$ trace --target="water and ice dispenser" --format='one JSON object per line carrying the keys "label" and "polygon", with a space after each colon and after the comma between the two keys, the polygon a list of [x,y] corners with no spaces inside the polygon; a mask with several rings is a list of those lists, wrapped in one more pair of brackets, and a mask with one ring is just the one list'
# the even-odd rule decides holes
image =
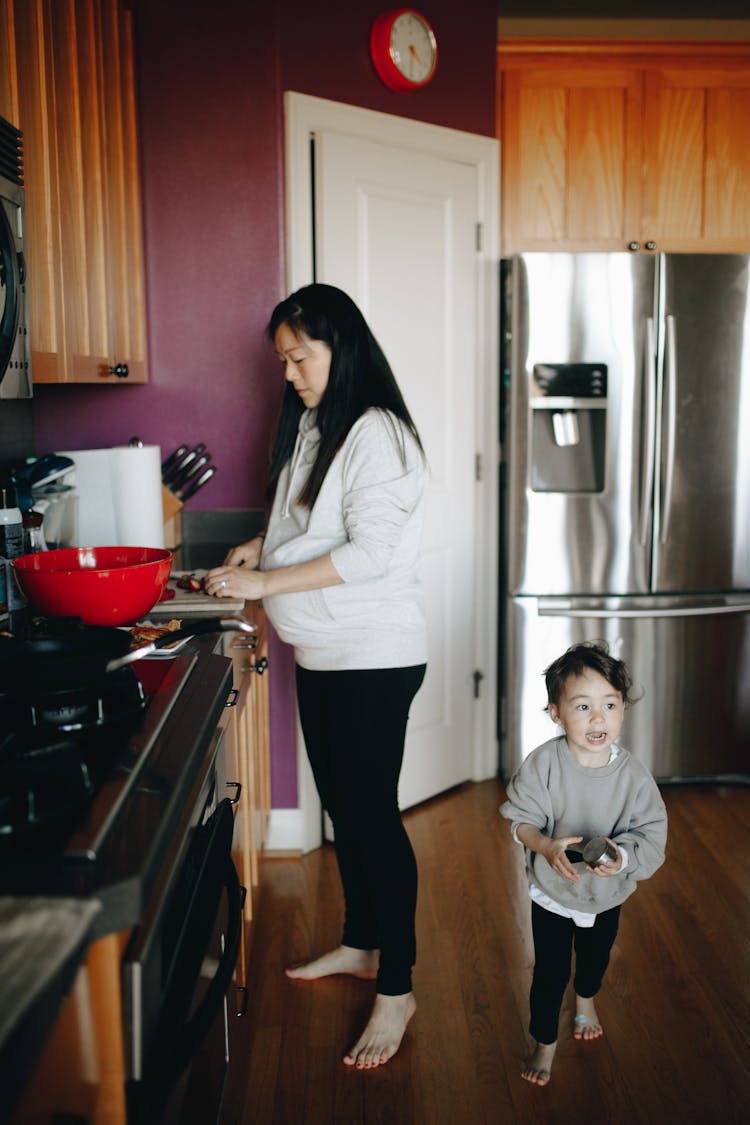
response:
{"label": "water and ice dispenser", "polygon": [[607,395],[607,368],[605,364],[581,363],[547,363],[534,365],[531,376],[530,395],[531,459],[531,489],[538,492],[602,492],[605,486]]}

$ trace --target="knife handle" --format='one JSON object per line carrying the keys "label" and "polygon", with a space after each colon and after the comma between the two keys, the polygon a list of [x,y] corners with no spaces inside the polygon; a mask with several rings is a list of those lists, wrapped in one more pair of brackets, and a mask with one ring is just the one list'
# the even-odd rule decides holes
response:
{"label": "knife handle", "polygon": [[170,487],[172,491],[179,495],[181,489],[201,471],[210,462],[210,454],[205,453],[192,460],[186,465],[180,468],[177,472],[170,480]]}
{"label": "knife handle", "polygon": [[216,472],[216,466],[212,464],[202,473],[197,477],[193,478],[180,492],[179,499],[184,503],[194,495]]}
{"label": "knife handle", "polygon": [[188,446],[184,444],[179,446],[163,461],[161,466],[162,474],[167,473],[175,467],[177,462],[188,452]]}

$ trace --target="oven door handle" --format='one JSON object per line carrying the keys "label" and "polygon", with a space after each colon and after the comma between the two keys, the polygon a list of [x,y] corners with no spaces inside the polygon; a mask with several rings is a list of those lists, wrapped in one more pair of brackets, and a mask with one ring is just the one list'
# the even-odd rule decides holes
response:
{"label": "oven door handle", "polygon": [[228,857],[224,885],[227,894],[228,912],[224,942],[224,949],[213,977],[197,1009],[184,1025],[176,1032],[166,1064],[169,1072],[161,1071],[160,1080],[167,1088],[171,1088],[185,1069],[206,1035],[220,1008],[234,974],[241,938],[243,890],[232,860]]}

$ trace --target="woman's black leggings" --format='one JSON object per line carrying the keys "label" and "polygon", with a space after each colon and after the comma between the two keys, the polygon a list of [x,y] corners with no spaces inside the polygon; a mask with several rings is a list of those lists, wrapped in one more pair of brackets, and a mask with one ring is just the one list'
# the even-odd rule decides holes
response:
{"label": "woman's black leggings", "polygon": [[532,901],[532,927],[535,951],[535,963],[530,996],[531,1019],[530,1034],[538,1043],[551,1044],[557,1041],[559,1016],[563,998],[571,974],[571,949],[575,946],[576,960],[574,987],[577,996],[591,998],[599,991],[609,960],[610,952],[617,933],[620,910],[618,906],[597,915],[593,928],[577,927],[573,920],[548,911]]}
{"label": "woman's black leggings", "polygon": [[415,925],[417,870],[414,854],[401,818],[397,793],[409,708],[424,678],[426,665],[412,667],[342,671],[310,671],[297,666],[296,674],[299,712],[306,747],[321,802],[331,818],[335,834],[335,845],[345,902],[345,915],[342,944],[359,949],[380,949],[377,991],[391,996],[411,992],[411,972],[416,956]]}

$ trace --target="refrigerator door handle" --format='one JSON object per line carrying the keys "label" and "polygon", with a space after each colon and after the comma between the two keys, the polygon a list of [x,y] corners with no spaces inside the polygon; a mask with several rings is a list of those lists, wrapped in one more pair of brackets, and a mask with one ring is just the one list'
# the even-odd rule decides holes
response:
{"label": "refrigerator door handle", "polygon": [[665,319],[665,363],[667,406],[667,437],[663,491],[660,510],[660,543],[667,543],[671,513],[675,454],[677,397],[676,392],[676,374],[675,316],[669,315]]}
{"label": "refrigerator door handle", "polygon": [[739,614],[750,613],[750,602],[729,604],[721,603],[681,608],[675,607],[632,608],[580,607],[573,608],[558,599],[538,599],[538,617],[590,618],[599,619],[642,619],[660,617],[672,617],[683,618],[709,616],[723,614]]}
{"label": "refrigerator door handle", "polygon": [[641,546],[646,546],[651,519],[652,495],[654,478],[655,458],[656,359],[654,318],[646,318],[644,347],[645,387],[646,404],[644,423],[644,432],[646,436],[644,455],[644,468],[640,501],[639,542]]}

